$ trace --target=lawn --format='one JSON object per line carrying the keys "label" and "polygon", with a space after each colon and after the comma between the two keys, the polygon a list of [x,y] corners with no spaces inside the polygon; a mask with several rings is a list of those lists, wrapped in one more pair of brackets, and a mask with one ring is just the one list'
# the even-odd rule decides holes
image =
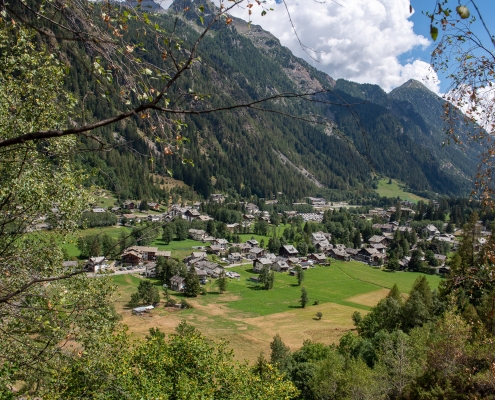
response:
{"label": "lawn", "polygon": [[[249,281],[249,277],[254,275],[249,267],[235,267],[231,269],[240,273],[240,279],[229,279],[226,293],[219,294],[215,282],[209,282],[205,287],[209,293],[187,301],[193,305],[193,309],[177,311],[162,307],[163,303],[149,314],[141,317],[131,315],[125,305],[136,288],[141,278],[129,275],[113,276],[114,283],[118,286],[121,297],[116,303],[116,309],[122,315],[132,334],[138,337],[143,337],[151,327],[157,327],[170,334],[182,319],[195,326],[208,337],[215,339],[225,338],[229,341],[238,359],[255,360],[261,350],[269,354],[269,344],[275,334],[279,332],[285,343],[293,349],[299,348],[304,340],[309,339],[329,344],[334,343],[346,332],[353,328],[351,317],[354,311],[365,313],[375,304],[388,293],[393,284],[397,283],[402,293],[408,293],[415,279],[421,274],[404,272],[388,273],[357,262],[342,262],[334,261],[330,267],[316,267],[307,271],[302,285],[307,289],[310,300],[309,305],[303,310],[299,303],[301,287],[297,286],[296,277],[276,272],[274,288],[269,291],[261,290],[259,286]],[[441,277],[426,275],[433,289],[437,287]],[[319,311],[323,314],[322,321],[317,321],[314,314]],[[184,295],[172,292],[172,297],[181,300]],[[320,305],[313,305],[315,300],[319,300]]]}
{"label": "lawn", "polygon": [[411,201],[416,203],[420,200],[429,201],[426,199],[411,193],[406,192],[402,189],[400,181],[393,179],[391,184],[388,184],[389,180],[388,178],[384,178],[379,180],[378,185],[378,189],[374,189],[380,196],[385,197],[394,197],[394,198],[398,197],[403,200]]}

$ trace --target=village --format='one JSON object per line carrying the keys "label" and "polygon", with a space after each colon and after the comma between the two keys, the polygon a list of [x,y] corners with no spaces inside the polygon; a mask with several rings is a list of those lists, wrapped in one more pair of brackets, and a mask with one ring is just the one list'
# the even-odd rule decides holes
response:
{"label": "village", "polygon": [[[407,271],[413,254],[421,242],[442,242],[450,252],[455,250],[459,244],[459,236],[462,232],[457,227],[452,233],[441,232],[434,224],[427,224],[417,232],[410,226],[415,213],[414,204],[408,201],[402,201],[399,206],[401,214],[406,216],[403,224],[392,219],[397,207],[382,208],[378,207],[370,209],[368,213],[355,215],[356,219],[367,221],[382,221],[372,224],[373,234],[364,242],[361,234],[359,239],[360,245],[352,247],[335,241],[330,233],[319,230],[308,235],[312,252],[302,254],[293,244],[283,243],[277,248],[271,248],[252,237],[244,242],[230,242],[225,238],[211,236],[205,229],[193,228],[188,229],[188,238],[204,244],[191,249],[190,254],[177,260],[184,263],[187,268],[194,267],[200,282],[204,284],[209,280],[217,279],[225,272],[229,278],[238,278],[238,274],[227,271],[230,267],[240,265],[251,265],[253,274],[260,274],[263,269],[295,275],[298,268],[305,270],[316,265],[330,265],[332,260],[361,262],[373,268]],[[86,265],[87,270],[93,273],[138,273],[145,277],[152,278],[156,277],[157,258],[162,257],[166,259],[177,258],[171,250],[163,250],[156,246],[134,245],[124,249],[116,260],[109,260],[103,255],[93,256],[88,259]],[[119,207],[112,207],[110,211],[117,214],[120,225],[153,224],[158,225],[180,219],[199,226],[215,219],[200,212],[200,203],[196,202],[190,205],[171,205],[167,212],[160,212],[163,208],[157,203],[148,203],[146,208],[152,211],[146,216],[138,210],[138,202],[126,201]],[[347,203],[329,204],[325,199],[309,197],[306,204],[311,204],[315,212],[303,213],[295,211],[286,211],[284,216],[289,222],[297,217],[305,223],[313,223],[320,227],[324,217],[324,210],[334,211],[342,207],[348,207]],[[250,233],[256,221],[272,222],[268,211],[260,211],[259,207],[252,203],[243,203],[242,222],[226,224],[227,230],[231,233]],[[448,274],[450,268],[447,264],[447,252],[433,253],[434,261],[429,263],[422,252],[419,259],[423,264],[422,272],[440,275]],[[412,236],[420,238],[412,240],[396,263],[389,263],[390,248],[400,235]],[[185,276],[175,275],[170,280],[170,290],[182,292],[185,286]],[[226,201],[225,195],[213,194],[209,201],[220,205]],[[480,223],[480,236],[478,240],[481,245],[486,241],[485,237],[490,235],[489,231],[482,229]],[[92,208],[93,213],[109,212],[103,208]],[[258,277],[254,275],[250,279],[256,283]],[[443,223],[443,228],[447,228],[447,223]],[[277,201],[266,201],[271,204]]]}

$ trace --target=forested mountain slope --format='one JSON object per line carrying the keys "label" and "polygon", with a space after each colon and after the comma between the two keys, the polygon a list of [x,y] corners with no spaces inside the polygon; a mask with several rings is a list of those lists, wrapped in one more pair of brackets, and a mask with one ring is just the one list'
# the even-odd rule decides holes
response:
{"label": "forested mountain slope", "polygon": [[[376,85],[361,85],[341,80],[336,81],[295,56],[269,33],[256,26],[248,27],[246,22],[234,18],[233,24],[218,23],[200,44],[198,50],[201,60],[182,84],[181,90],[208,93],[208,102],[212,107],[249,102],[278,93],[291,92],[305,93],[333,89],[332,93],[323,93],[314,98],[323,102],[354,103],[352,111],[342,106],[281,99],[266,107],[278,113],[241,109],[185,117],[182,135],[188,139],[183,156],[194,161],[192,165],[175,156],[164,156],[162,144],[145,142],[139,119],[103,130],[104,138],[116,148],[110,152],[81,153],[80,162],[101,171],[94,178],[94,183],[106,186],[123,198],[159,197],[149,178],[150,171],[165,175],[167,168],[176,179],[182,180],[204,196],[215,191],[270,197],[280,191],[291,199],[320,194],[332,199],[360,197],[372,188],[372,171],[402,180],[413,189],[456,195],[467,192],[476,161],[472,154],[466,155],[455,148],[441,148],[442,129],[441,120],[437,124],[430,103],[420,108],[414,91],[421,90],[426,101],[432,101],[435,95],[422,86],[405,84],[388,95]],[[210,2],[187,2],[176,0],[168,11],[149,15],[165,30],[174,28],[184,39],[184,49],[196,39],[201,25],[197,10],[200,3],[205,7],[204,20],[206,25],[215,8]],[[67,86],[82,99],[92,80],[79,65],[72,65]],[[109,105],[98,97],[86,98],[86,108],[99,117]],[[333,121],[329,128],[299,120],[309,115],[321,115]],[[149,51],[140,56],[155,62],[161,58],[150,44]],[[137,41],[153,41],[152,37],[140,37],[130,24],[129,36],[135,35]],[[156,162],[150,166],[146,161],[149,154],[155,154]],[[176,21],[178,12],[183,16]]]}

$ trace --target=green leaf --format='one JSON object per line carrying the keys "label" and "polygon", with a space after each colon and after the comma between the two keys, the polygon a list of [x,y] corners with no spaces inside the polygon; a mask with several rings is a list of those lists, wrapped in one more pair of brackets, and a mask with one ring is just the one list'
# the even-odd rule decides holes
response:
{"label": "green leaf", "polygon": [[261,16],[262,16],[266,15],[266,11],[264,9],[261,14]]}
{"label": "green leaf", "polygon": [[432,25],[430,25],[430,34],[431,38],[435,41],[437,39],[438,35],[438,28]]}
{"label": "green leaf", "polygon": [[201,16],[199,16],[200,21],[203,26],[204,24],[204,18]]}
{"label": "green leaf", "polygon": [[203,14],[204,12],[204,7],[202,4],[199,8],[199,9]]}

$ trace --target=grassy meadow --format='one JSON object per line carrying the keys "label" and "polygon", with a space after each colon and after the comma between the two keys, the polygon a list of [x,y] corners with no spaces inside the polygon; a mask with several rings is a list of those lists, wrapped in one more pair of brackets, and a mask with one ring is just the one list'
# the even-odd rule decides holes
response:
{"label": "grassy meadow", "polygon": [[378,189],[374,189],[380,196],[385,197],[394,197],[394,198],[398,197],[402,200],[407,200],[416,203],[420,200],[429,201],[426,199],[411,193],[404,191],[401,185],[400,181],[393,179],[391,184],[388,183],[390,179],[386,178],[378,180]]}
{"label": "grassy meadow", "polygon": [[[132,335],[142,337],[147,334],[149,328],[156,327],[170,334],[181,320],[185,320],[195,326],[208,337],[216,340],[225,339],[229,342],[238,359],[254,361],[261,350],[267,355],[270,351],[269,344],[276,333],[280,334],[285,342],[294,350],[300,347],[305,339],[309,339],[329,344],[334,343],[347,331],[353,328],[351,316],[354,311],[365,313],[388,293],[393,284],[397,283],[401,291],[406,294],[420,273],[400,272],[392,273],[379,270],[358,262],[344,262],[334,261],[329,267],[318,266],[305,272],[305,278],[302,285],[306,288],[310,301],[304,310],[299,303],[301,287],[297,286],[297,278],[284,273],[276,273],[274,288],[269,291],[262,290],[258,285],[250,281],[249,277],[255,275],[249,266],[230,268],[242,276],[238,279],[230,279],[227,286],[227,293],[219,294],[215,280],[204,285],[209,294],[186,300],[195,308],[186,310],[172,310],[163,306],[163,302],[151,313],[140,316],[132,315],[126,304],[142,278],[129,275],[114,276],[113,281],[117,285],[120,296],[115,302],[117,311],[121,314]],[[437,287],[441,277],[426,275],[433,289]],[[171,292],[171,296],[177,300],[182,300],[183,294]],[[318,321],[315,315],[318,311],[323,313],[322,321]],[[316,300],[320,301],[318,305],[312,305]],[[161,286],[160,282],[155,281],[156,285]]]}

